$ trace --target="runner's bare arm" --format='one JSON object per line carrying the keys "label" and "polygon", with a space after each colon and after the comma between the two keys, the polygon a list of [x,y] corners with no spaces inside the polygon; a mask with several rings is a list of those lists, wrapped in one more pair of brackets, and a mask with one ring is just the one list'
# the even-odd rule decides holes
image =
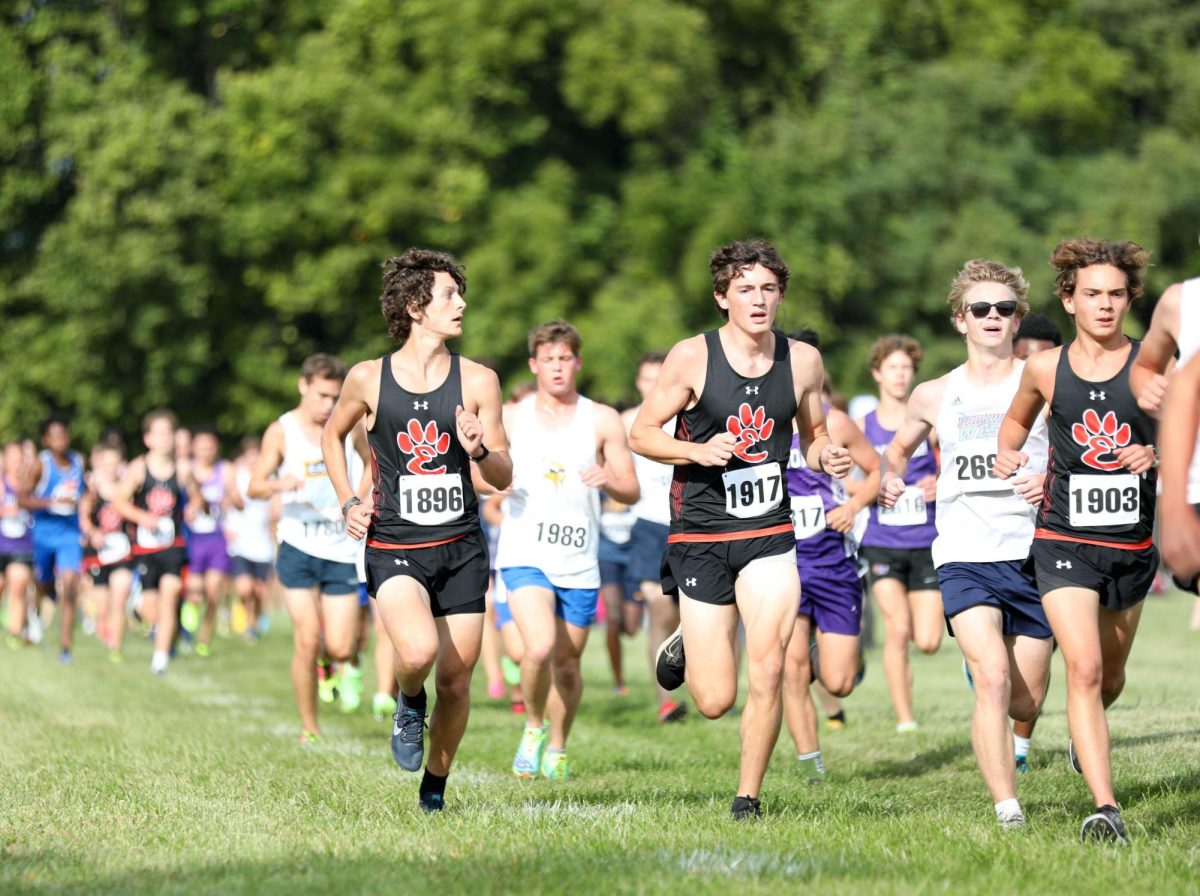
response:
{"label": "runner's bare arm", "polygon": [[157,524],[157,519],[147,511],[137,507],[133,502],[135,496],[144,483],[146,471],[144,456],[139,456],[130,462],[117,486],[112,503],[115,510],[125,519],[148,528],[154,528]]}
{"label": "runner's bare arm", "polygon": [[1200,421],[1200,354],[1178,369],[1167,392],[1159,434],[1161,453],[1161,474],[1162,493],[1159,499],[1160,523],[1160,546],[1165,561],[1177,578],[1188,584],[1200,573],[1200,521],[1187,499],[1187,472],[1196,447],[1197,426]]}
{"label": "runner's bare arm", "polygon": [[878,502],[881,506],[892,507],[906,489],[903,477],[909,460],[918,447],[930,436],[937,411],[940,406],[945,389],[945,376],[918,385],[911,393],[907,406],[905,419],[881,458],[881,479]]}
{"label": "runner's bare arm", "polygon": [[819,351],[806,343],[794,342],[790,346],[790,360],[794,383],[797,390],[797,404],[796,423],[800,448],[810,469],[820,471],[840,479],[848,474],[853,464],[846,448],[834,444],[830,438],[826,425],[821,391],[824,383],[824,367]]}
{"label": "runner's bare arm", "polygon": [[184,461],[178,463],[177,472],[180,484],[187,497],[187,507],[195,507],[197,511],[202,510],[206,512],[212,512],[209,504],[201,492],[197,482],[190,462]]}
{"label": "runner's bare arm", "polygon": [[[495,372],[479,364],[462,359],[464,406],[456,416],[456,426],[460,443],[472,459],[472,471],[477,471],[485,482],[495,490],[503,490],[511,484],[512,464],[502,412],[503,402],[498,378]],[[473,461],[485,447],[489,453],[480,461]]]}
{"label": "runner's bare arm", "polygon": [[48,508],[52,503],[48,496],[44,498],[36,498],[34,493],[44,471],[40,457],[35,456],[32,462],[25,471],[25,475],[22,481],[18,498],[19,507],[29,510],[40,510]]}
{"label": "runner's bare arm", "polygon": [[695,463],[705,466],[725,466],[731,456],[736,440],[732,434],[722,433],[702,445],[673,438],[662,429],[663,425],[683,411],[702,390],[707,361],[707,349],[702,335],[681,341],[672,348],[663,364],[655,387],[642,404],[630,430],[630,447],[638,454],[662,463],[677,465]]}
{"label": "runner's bare arm", "polygon": [[1052,397],[1054,376],[1061,353],[1066,347],[1059,347],[1034,354],[1026,361],[1018,388],[999,430],[997,442],[997,457],[992,469],[994,476],[1003,479],[1009,478],[1030,459],[1022,450],[1037,416]]}
{"label": "runner's bare arm", "polygon": [[1130,370],[1130,387],[1141,408],[1148,413],[1158,417],[1167,387],[1166,371],[1177,347],[1181,309],[1182,285],[1177,283],[1171,285],[1162,295],[1153,313],[1150,327],[1142,343],[1141,349]]}
{"label": "runner's bare arm", "polygon": [[636,502],[640,494],[640,488],[637,480],[632,456],[629,449],[623,424],[618,413],[612,407],[595,404],[598,457],[598,464],[584,471],[581,478],[590,487],[603,489],[606,495],[622,503],[629,504]]}
{"label": "runner's bare arm", "polygon": [[[348,435],[355,433],[352,442],[364,461],[364,476],[369,478],[371,466],[369,451],[366,447],[366,434],[359,422],[372,411],[373,403],[378,395],[382,363],[380,359],[373,359],[355,364],[347,375],[337,401],[322,430],[321,445],[326,471],[335,490],[339,506],[344,507],[347,501],[356,496],[363,483],[350,483],[345,443]],[[345,514],[347,532],[354,540],[365,536],[370,520],[370,511],[360,502],[350,507]]]}
{"label": "runner's bare arm", "polygon": [[80,499],[77,512],[81,532],[85,540],[95,547],[99,547],[102,542],[102,533],[92,523],[91,516],[99,498],[93,481],[89,478],[88,485]]}
{"label": "runner's bare arm", "polygon": [[244,509],[244,500],[237,486],[235,466],[231,463],[225,463],[223,466],[224,502],[228,507],[239,510]]}
{"label": "runner's bare arm", "polygon": [[853,462],[869,475],[859,482],[859,487],[852,492],[848,489],[848,501],[830,510],[826,516],[828,526],[836,531],[846,533],[851,531],[858,513],[876,499],[880,481],[879,455],[847,413],[831,407],[827,417],[827,425],[832,439],[847,449]]}
{"label": "runner's bare arm", "polygon": [[247,489],[248,496],[257,499],[269,499],[280,493],[297,489],[303,484],[294,476],[272,478],[283,462],[285,441],[282,425],[277,420],[269,425],[263,436],[259,456],[255,463]]}

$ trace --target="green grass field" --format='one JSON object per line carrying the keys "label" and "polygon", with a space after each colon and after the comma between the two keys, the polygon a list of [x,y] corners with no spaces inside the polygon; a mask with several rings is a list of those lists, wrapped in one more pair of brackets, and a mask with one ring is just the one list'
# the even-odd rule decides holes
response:
{"label": "green grass field", "polygon": [[1017,785],[1030,824],[1021,832],[1000,832],[971,754],[967,730],[972,697],[961,677],[959,652],[949,639],[937,656],[914,658],[920,732],[897,736],[874,650],[864,686],[847,701],[848,730],[822,733],[829,781],[818,788],[801,784],[789,737],[782,737],[764,787],[764,819],[737,825],[726,816],[736,783],[737,719],[706,721],[694,714],[681,726],[657,726],[641,639],[630,644],[625,661],[634,696],[612,697],[601,638],[594,636],[586,657],[587,693],[571,746],[572,782],[517,781],[507,772],[521,727],[504,705],[486,701],[482,673],[476,675],[478,703],[448,787],[448,812],[428,818],[416,809],[417,776],[398,771],[389,756],[386,727],[368,714],[325,713],[323,743],[301,748],[288,678],[290,637],[281,618],[259,647],[219,640],[212,658],[181,657],[162,681],[148,674],[149,644],[131,639],[124,665],[110,666],[95,639],[81,639],[74,665],[61,668],[49,647],[0,652],[0,893],[61,892],[361,893],[788,892],[816,886],[823,893],[1200,892],[1200,635],[1187,630],[1190,597],[1152,598],[1132,655],[1126,692],[1110,713],[1117,790],[1134,845],[1128,851],[1078,843],[1078,826],[1090,803],[1082,779],[1068,771],[1061,666],[1035,740],[1032,772]]}

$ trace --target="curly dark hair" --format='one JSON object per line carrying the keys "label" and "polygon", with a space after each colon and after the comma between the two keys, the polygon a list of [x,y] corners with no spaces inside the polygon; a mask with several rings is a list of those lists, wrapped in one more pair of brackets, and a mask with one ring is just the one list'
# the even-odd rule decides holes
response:
{"label": "curly dark hair", "polygon": [[1145,269],[1149,261],[1149,253],[1139,245],[1131,241],[1117,242],[1088,238],[1061,241],[1055,248],[1051,256],[1050,263],[1058,272],[1055,283],[1055,292],[1060,299],[1073,296],[1076,286],[1078,270],[1096,265],[1110,265],[1118,268],[1125,274],[1130,301],[1139,298],[1143,291]]}
{"label": "curly dark hair", "polygon": [[[747,268],[760,264],[776,275],[781,294],[786,293],[790,271],[774,245],[763,239],[755,238],[743,241],[737,241],[717,249],[710,258],[710,269],[714,294],[725,295],[732,280]],[[728,312],[717,305],[723,318],[728,319]]]}
{"label": "curly dark hair", "polygon": [[467,293],[467,281],[463,268],[449,254],[430,249],[410,248],[401,255],[389,258],[381,265],[384,272],[382,280],[381,309],[388,326],[389,335],[398,345],[406,342],[411,332],[413,314],[422,311],[431,301],[435,272],[445,272],[453,278],[461,296]]}

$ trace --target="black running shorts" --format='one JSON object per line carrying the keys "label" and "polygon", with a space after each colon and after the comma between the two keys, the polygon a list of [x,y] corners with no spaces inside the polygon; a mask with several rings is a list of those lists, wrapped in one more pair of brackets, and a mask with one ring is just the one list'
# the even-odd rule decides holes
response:
{"label": "black running shorts", "polygon": [[477,530],[463,537],[441,545],[406,549],[367,547],[365,557],[368,592],[373,597],[377,596],[379,588],[389,580],[398,576],[407,576],[419,582],[429,595],[431,611],[434,617],[472,613],[483,613],[485,609],[485,596],[490,578],[488,549],[481,530]]}

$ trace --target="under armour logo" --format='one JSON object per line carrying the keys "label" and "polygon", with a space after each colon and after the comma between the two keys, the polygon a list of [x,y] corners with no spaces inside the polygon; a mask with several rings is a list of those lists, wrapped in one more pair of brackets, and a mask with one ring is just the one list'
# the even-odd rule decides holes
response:
{"label": "under armour logo", "polygon": [[410,562],[406,559],[395,558],[394,561],[395,565],[399,565],[408,566]]}
{"label": "under armour logo", "polygon": [[414,401],[414,409],[419,410],[424,410],[428,409],[429,405],[428,401],[420,402],[422,401]]}
{"label": "under armour logo", "polygon": [[752,394],[757,395],[759,391],[759,386],[746,386],[745,389],[746,394]]}
{"label": "under armour logo", "polygon": [[1060,561],[1056,561],[1056,568],[1059,569],[1064,569],[1062,568],[1071,569],[1072,567],[1072,562],[1068,560],[1069,561],[1058,560]]}
{"label": "under armour logo", "polygon": [[952,402],[950,406],[959,406],[963,403],[960,397],[956,396]]}
{"label": "under armour logo", "polygon": [[693,588],[697,586],[697,579],[693,578],[689,578],[685,580],[685,587]]}
{"label": "under armour logo", "polygon": [[1106,400],[1106,395],[1104,391],[1089,391],[1090,400],[1094,401],[1097,400]]}

